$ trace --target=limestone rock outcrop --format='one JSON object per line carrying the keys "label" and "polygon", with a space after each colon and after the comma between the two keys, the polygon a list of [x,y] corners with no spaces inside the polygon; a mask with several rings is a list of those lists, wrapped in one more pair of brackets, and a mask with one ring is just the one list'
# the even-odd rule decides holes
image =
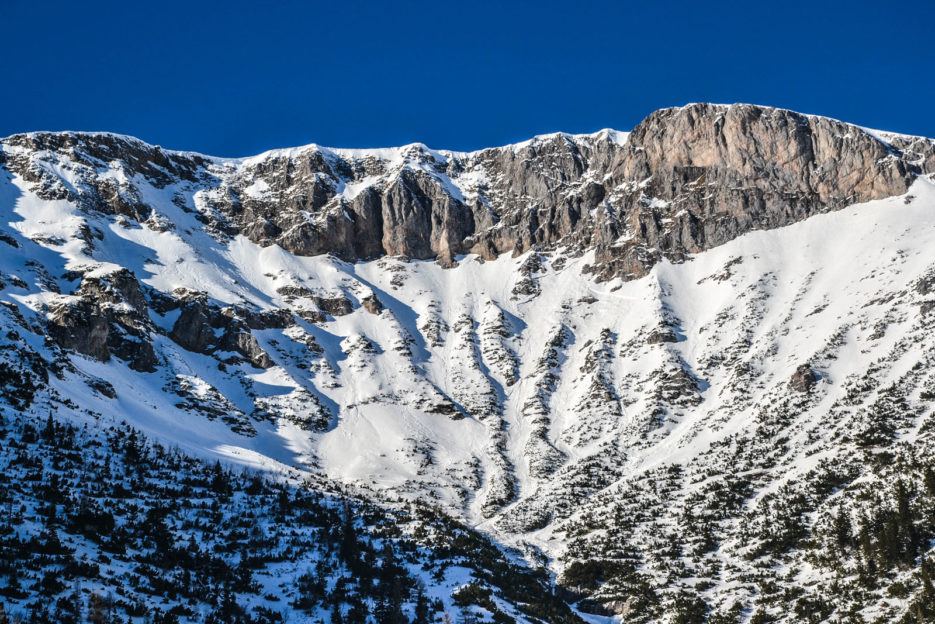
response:
{"label": "limestone rock outcrop", "polygon": [[[154,228],[163,227],[132,182],[96,175],[96,163],[121,160],[129,176],[140,175],[159,187],[181,182],[192,191],[175,197],[179,206],[197,216],[214,236],[243,235],[264,246],[277,245],[296,255],[332,254],[349,261],[384,255],[436,260],[449,266],[459,254],[474,252],[488,259],[503,253],[521,253],[531,248],[595,250],[594,272],[599,279],[639,277],[663,257],[673,260],[722,244],[750,230],[778,227],[846,205],[905,193],[916,176],[935,170],[935,143],[925,138],[875,134],[839,121],[761,106],[695,104],[653,112],[628,135],[607,130],[591,135],[552,134],[514,145],[468,153],[435,151],[418,144],[392,150],[336,150],[315,146],[270,152],[249,159],[225,161],[184,152],[172,152],[126,137],[105,134],[35,133],[4,139],[5,166],[33,184],[42,198],[79,201],[89,209],[121,215]],[[79,183],[67,188],[47,165],[50,151],[69,160]]]}
{"label": "limestone rock outcrop", "polygon": [[170,338],[185,349],[200,353],[211,353],[217,355],[230,352],[250,363],[257,368],[266,369],[273,367],[274,362],[252,334],[251,329],[280,328],[291,325],[295,321],[287,311],[254,312],[237,307],[219,308],[208,303],[207,298],[199,293],[184,293],[180,312],[169,334]]}
{"label": "limestone rock outcrop", "polygon": [[153,329],[146,300],[139,283],[131,271],[123,268],[101,275],[95,274],[83,276],[77,290],[71,295],[62,297],[51,305],[48,314],[48,334],[59,346],[106,362],[113,355],[128,362],[132,369],[142,372],[153,372],[158,362],[148,334]]}
{"label": "limestone rock outcrop", "polygon": [[813,370],[810,364],[806,363],[799,366],[794,373],[790,381],[790,387],[797,392],[810,392],[813,387],[817,384],[820,378],[818,374]]}

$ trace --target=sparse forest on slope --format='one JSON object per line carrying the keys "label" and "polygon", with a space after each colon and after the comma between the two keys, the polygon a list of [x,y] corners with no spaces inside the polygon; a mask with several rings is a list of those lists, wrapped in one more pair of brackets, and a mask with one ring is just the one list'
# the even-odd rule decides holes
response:
{"label": "sparse forest on slope", "polygon": [[452,617],[476,619],[473,605],[498,624],[519,621],[577,622],[566,604],[553,597],[549,576],[515,561],[487,539],[432,507],[399,503],[390,510],[350,497],[323,481],[272,481],[257,471],[231,471],[217,462],[211,465],[149,441],[128,427],[90,428],[59,422],[50,415],[43,423],[0,421],[0,508],[0,579],[0,622],[68,623],[145,621],[155,623],[266,624],[313,621],[392,624],[414,622],[421,624]]}

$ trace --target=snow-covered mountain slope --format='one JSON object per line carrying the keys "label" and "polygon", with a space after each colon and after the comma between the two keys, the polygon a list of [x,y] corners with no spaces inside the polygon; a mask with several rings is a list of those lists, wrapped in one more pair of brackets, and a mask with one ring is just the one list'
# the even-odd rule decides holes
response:
{"label": "snow-covered mountain slope", "polygon": [[27,420],[9,422],[0,414],[0,502],[5,512],[0,518],[0,620],[7,622],[140,622],[218,624],[265,624],[330,621],[430,623],[458,613],[480,613],[501,622],[577,621],[569,607],[553,595],[549,576],[425,504],[396,505],[392,511],[347,496],[324,480],[271,479],[259,472],[226,470],[219,462],[213,464],[193,459],[175,449],[152,443],[128,426],[81,427],[49,417],[38,427]]}
{"label": "snow-covered mountain slope", "polygon": [[[77,423],[126,422],[153,438],[199,457],[326,477],[371,498],[428,501],[549,566],[584,612],[621,614],[635,622],[687,616],[699,609],[726,617],[799,621],[848,613],[896,622],[926,595],[924,554],[935,534],[932,448],[935,338],[935,183],[927,176],[929,140],[862,133],[858,139],[880,145],[855,152],[836,142],[841,164],[871,158],[869,168],[808,169],[813,196],[797,195],[802,170],[769,160],[787,151],[785,129],[746,151],[772,163],[768,192],[718,159],[747,143],[726,132],[714,154],[688,146],[692,162],[660,170],[671,191],[641,195],[634,213],[596,199],[589,210],[634,220],[637,228],[609,240],[622,249],[631,235],[652,258],[630,273],[573,225],[560,235],[510,240],[516,254],[470,253],[435,214],[467,204],[466,180],[497,154],[460,155],[410,147],[378,152],[302,150],[233,161],[169,153],[162,164],[147,159],[155,148],[102,134],[114,149],[131,145],[135,151],[90,158],[88,134],[7,139],[0,177],[0,263],[4,410],[42,418],[50,410]],[[606,132],[582,137],[560,135],[502,149],[544,175],[564,171],[541,146],[558,140],[591,157],[585,170],[622,185],[637,150],[623,134]],[[362,192],[373,192],[383,218],[380,248],[330,220]],[[312,194],[332,195],[290,229],[277,222],[265,235],[235,216],[283,201],[282,212],[296,211],[296,189]],[[424,171],[448,191],[396,204],[389,178],[429,157],[451,169]],[[295,176],[296,155],[352,164],[340,188],[309,168],[302,186],[274,187],[265,179],[282,165]],[[475,196],[496,219],[529,218],[536,186],[526,178],[528,193],[508,198],[515,181]],[[308,254],[317,246],[289,250],[288,231],[363,244],[354,254]],[[430,201],[427,230],[449,234],[429,237],[416,220],[387,227],[387,207]],[[828,200],[844,187],[879,199],[847,205]],[[419,235],[433,252],[422,260],[383,252],[417,249]],[[755,117],[786,129],[790,116],[767,112]],[[803,117],[818,142],[829,121]],[[889,517],[897,517],[893,547],[886,543]],[[749,198],[778,189],[779,195],[756,205]],[[362,227],[366,214],[357,209],[346,221]],[[759,189],[746,196],[730,184]]]}

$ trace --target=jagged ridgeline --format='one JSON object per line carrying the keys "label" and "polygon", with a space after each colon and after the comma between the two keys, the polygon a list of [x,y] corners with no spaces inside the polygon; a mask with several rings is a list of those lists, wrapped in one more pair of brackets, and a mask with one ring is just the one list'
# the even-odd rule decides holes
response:
{"label": "jagged ridgeline", "polygon": [[761,106],[697,104],[654,112],[629,133],[558,134],[465,154],[418,146],[367,150],[302,147],[233,160],[162,149],[129,137],[97,133],[30,133],[0,140],[0,381],[4,509],[0,598],[7,612],[41,621],[103,612],[140,622],[144,611],[172,621],[417,621],[569,621],[617,616],[628,622],[928,622],[933,618],[935,326],[935,142]]}

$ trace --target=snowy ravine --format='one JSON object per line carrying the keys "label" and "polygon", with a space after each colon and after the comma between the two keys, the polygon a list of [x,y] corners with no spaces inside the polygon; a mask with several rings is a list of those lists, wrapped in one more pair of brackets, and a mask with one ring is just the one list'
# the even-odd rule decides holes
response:
{"label": "snowy ravine", "polygon": [[[384,233],[382,252],[312,254],[284,233],[258,234],[253,218],[238,222],[254,195],[271,207],[278,201],[265,177],[280,158],[347,158],[350,174],[336,182],[307,171],[307,192],[327,194],[323,210],[295,213],[320,236],[352,237],[332,220],[360,223],[364,212],[337,214],[363,193],[392,206],[393,182],[421,170],[438,188],[422,194],[434,206],[472,205],[493,215],[483,231],[476,215],[470,240],[501,240],[496,228],[530,207],[497,193],[496,157],[445,153],[411,146],[394,150],[328,150],[312,147],[238,160],[176,153],[203,169],[182,172],[169,152],[115,135],[67,135],[58,149],[33,149],[22,136],[4,140],[0,172],[0,376],[4,417],[41,427],[47,416],[96,430],[122,423],[190,457],[330,484],[382,505],[431,504],[553,572],[559,597],[587,618],[616,617],[625,622],[934,621],[935,551],[935,185],[923,152],[917,162],[890,144],[933,146],[931,141],[846,128],[882,146],[880,169],[894,165],[908,181],[890,197],[870,184],[867,203],[825,203],[822,194],[769,198],[758,221],[729,208],[733,226],[718,231],[718,212],[695,215],[676,198],[638,195],[639,210],[654,211],[650,226],[602,190],[579,223],[555,237],[537,235],[502,254],[497,242],[480,254],[448,230],[431,233],[431,259],[389,253],[421,235],[417,223]],[[629,155],[595,156],[627,149],[627,134],[605,131],[592,136],[557,135],[503,148],[539,172],[560,171],[546,145],[578,146],[592,156],[581,178],[615,180]],[[693,161],[684,197],[715,181],[718,164]],[[115,142],[108,161],[81,151],[96,136]],[[561,197],[583,202],[587,179]],[[493,619],[481,592],[475,617]],[[817,190],[835,173],[809,172]],[[789,202],[781,220],[768,202]],[[162,164],[148,159],[156,150],[171,156]],[[605,230],[621,236],[598,243]]]}

